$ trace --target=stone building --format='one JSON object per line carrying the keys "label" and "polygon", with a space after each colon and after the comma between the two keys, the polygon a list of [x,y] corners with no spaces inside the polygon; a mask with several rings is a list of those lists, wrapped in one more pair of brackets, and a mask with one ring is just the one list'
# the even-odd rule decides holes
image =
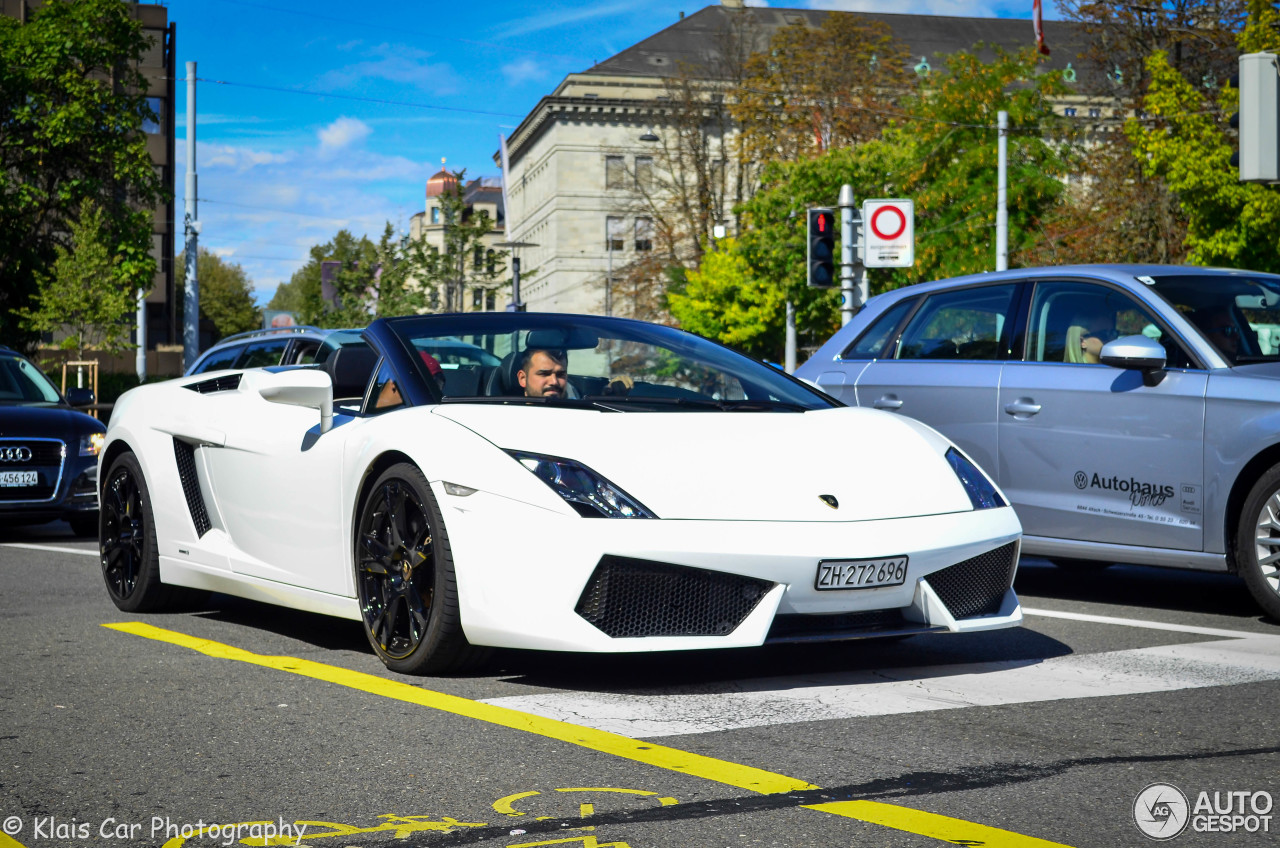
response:
{"label": "stone building", "polygon": [[[463,216],[466,221],[484,212],[493,224],[480,243],[473,246],[468,256],[458,258],[459,271],[455,282],[447,285],[432,309],[448,312],[493,311],[504,309],[510,287],[509,278],[488,279],[488,268],[500,269],[506,264],[502,248],[495,247],[505,239],[505,219],[500,178],[482,177],[467,181],[462,187]],[[446,232],[450,224],[449,211],[443,201],[445,195],[458,189],[457,175],[443,168],[426,181],[426,208],[410,218],[410,236],[411,240],[422,241],[438,252],[446,252]]]}
{"label": "stone building", "polygon": [[[536,244],[522,251],[523,265],[535,273],[522,283],[522,295],[530,310],[602,313],[610,309],[614,269],[641,258],[654,247],[653,222],[639,200],[660,156],[671,110],[669,82],[684,63],[706,65],[738,16],[748,16],[759,43],[764,44],[780,28],[796,23],[818,27],[828,12],[777,8],[742,8],[741,0],[724,0],[723,4],[705,7],[583,72],[569,74],[550,94],[543,97],[509,137],[508,222],[510,240]],[[834,12],[885,23],[910,52],[909,72],[923,75],[943,68],[945,55],[986,43],[1013,51],[1035,44],[1031,20]],[[1047,67],[1064,69],[1071,80],[1084,73],[1079,59],[1081,35],[1071,23],[1045,21],[1046,40],[1054,50]],[[1059,111],[1074,116],[1100,118],[1101,106],[1083,107],[1084,97],[1064,101]],[[734,129],[728,126],[725,136],[713,141],[725,149]],[[706,97],[715,97],[715,81],[708,82]],[[732,222],[727,215],[723,223],[732,235]]]}

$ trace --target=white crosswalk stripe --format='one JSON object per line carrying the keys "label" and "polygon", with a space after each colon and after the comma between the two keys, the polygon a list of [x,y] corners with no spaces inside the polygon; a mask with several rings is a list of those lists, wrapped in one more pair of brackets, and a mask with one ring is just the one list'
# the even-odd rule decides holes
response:
{"label": "white crosswalk stripe", "polygon": [[[1236,638],[1021,661],[1008,661],[784,677],[681,687],[657,693],[550,693],[489,699],[490,703],[638,738],[682,735],[792,723],[920,712],[924,711],[1172,691],[1280,679],[1280,636],[1216,630],[1204,635],[1232,635]],[[1116,619],[1112,622],[1184,632],[1185,627]],[[1069,614],[1050,614],[1056,617],[1091,618]]]}

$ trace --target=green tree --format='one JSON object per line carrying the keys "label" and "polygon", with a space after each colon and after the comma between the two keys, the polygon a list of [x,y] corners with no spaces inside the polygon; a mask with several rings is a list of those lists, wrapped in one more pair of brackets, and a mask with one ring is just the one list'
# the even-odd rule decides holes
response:
{"label": "green tree", "polygon": [[106,213],[102,220],[104,239],[116,260],[115,279],[128,291],[151,287],[156,265],[150,254],[153,207],[163,191],[149,155],[142,129],[144,118],[155,118],[146,103],[146,81],[136,67],[149,42],[127,4],[118,0],[51,0],[37,7],[25,25],[5,15],[0,18],[0,203],[0,337],[27,347],[35,337],[16,320],[19,313],[31,306],[41,276],[72,241],[73,223],[88,198]]}
{"label": "green tree", "polygon": [[[254,300],[252,282],[241,265],[223,259],[201,247],[197,256],[197,277],[199,288],[199,304],[201,313],[213,323],[219,338],[262,327],[262,314]],[[182,314],[186,270],[184,253],[177,258],[178,270],[176,281],[177,298],[175,308]]]}
{"label": "green tree", "polygon": [[785,292],[779,287],[770,285],[755,276],[745,254],[738,250],[735,239],[725,239],[716,250],[705,254],[701,268],[687,272],[683,287],[668,294],[668,309],[684,329],[731,346],[760,358],[774,357],[779,346],[778,328],[772,320],[785,306]]}
{"label": "green tree", "polygon": [[121,283],[121,256],[112,252],[109,243],[109,230],[104,211],[87,199],[82,204],[79,216],[70,222],[70,247],[56,245],[51,274],[37,278],[37,290],[32,306],[18,309],[15,316],[23,328],[34,333],[66,333],[58,344],[59,349],[75,351],[77,360],[82,360],[87,349],[117,352],[134,346],[130,339],[132,324],[124,319],[135,312],[136,300],[131,289]]}

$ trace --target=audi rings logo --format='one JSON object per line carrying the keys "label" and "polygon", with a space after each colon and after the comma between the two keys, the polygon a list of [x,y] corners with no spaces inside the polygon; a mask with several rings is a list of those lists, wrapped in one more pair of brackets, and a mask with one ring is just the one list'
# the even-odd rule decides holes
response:
{"label": "audi rings logo", "polygon": [[1077,471],[1074,476],[1074,480],[1075,486],[1079,489],[1085,489],[1089,484],[1089,477],[1084,471]]}
{"label": "audi rings logo", "polygon": [[29,462],[32,458],[33,454],[30,448],[25,446],[19,446],[15,447],[0,447],[0,462]]}

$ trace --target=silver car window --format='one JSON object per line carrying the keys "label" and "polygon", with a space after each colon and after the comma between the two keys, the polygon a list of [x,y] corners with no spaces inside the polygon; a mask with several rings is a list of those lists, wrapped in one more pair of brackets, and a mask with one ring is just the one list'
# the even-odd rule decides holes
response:
{"label": "silver car window", "polygon": [[1162,343],[1166,349],[1168,364],[1172,367],[1187,367],[1189,360],[1173,338],[1168,335],[1146,307],[1120,291],[1096,284],[1063,281],[1037,283],[1029,317],[1027,359],[1031,361],[1098,365],[1100,346],[1121,336],[1142,335]]}
{"label": "silver car window", "polygon": [[894,359],[934,359],[997,360],[1006,358],[1010,313],[1015,302],[1017,283],[1001,285],[984,286],[937,293],[928,297],[902,332]]}
{"label": "silver car window", "polygon": [[879,357],[885,345],[890,339],[902,320],[917,302],[917,298],[906,298],[890,307],[873,322],[840,356],[844,359],[870,359]]}

